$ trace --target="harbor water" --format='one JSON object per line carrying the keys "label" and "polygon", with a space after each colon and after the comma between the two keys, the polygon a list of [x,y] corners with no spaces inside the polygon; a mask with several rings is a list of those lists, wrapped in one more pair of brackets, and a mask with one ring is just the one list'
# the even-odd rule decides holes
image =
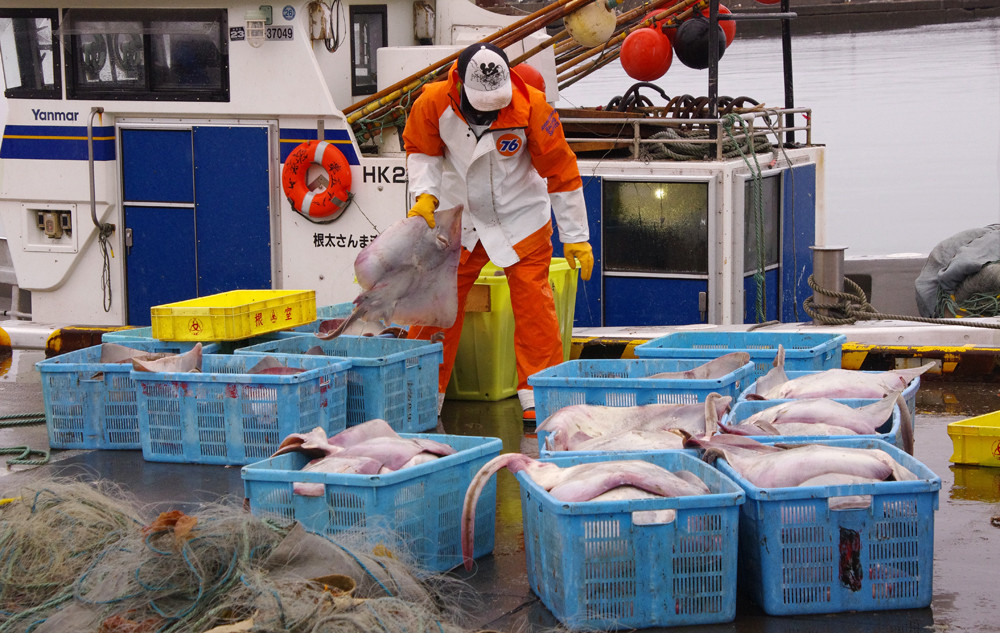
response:
{"label": "harbor water", "polygon": [[[825,222],[818,225],[817,244],[848,245],[846,257],[910,253],[926,254],[943,239],[962,230],[1000,222],[1000,61],[1000,18],[965,23],[933,25],[893,31],[801,36],[792,38],[794,105],[812,109],[813,142],[826,145]],[[777,23],[774,38],[740,39],[737,23],[737,38],[720,59],[718,93],[727,97],[748,96],[773,108],[784,105],[781,40]],[[561,91],[560,107],[605,105],[635,83],[616,61]],[[655,82],[668,96],[707,95],[707,71],[687,68],[675,58],[669,71]],[[656,106],[667,104],[653,89],[640,89]]]}

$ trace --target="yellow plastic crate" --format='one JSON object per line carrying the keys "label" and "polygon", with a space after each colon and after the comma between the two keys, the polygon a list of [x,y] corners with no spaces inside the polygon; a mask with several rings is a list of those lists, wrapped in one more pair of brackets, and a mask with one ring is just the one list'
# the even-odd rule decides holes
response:
{"label": "yellow plastic crate", "polygon": [[949,461],[958,464],[969,464],[994,467],[1000,467],[1000,410],[990,413],[955,422],[949,424],[947,430],[952,440],[954,451]]}
{"label": "yellow plastic crate", "polygon": [[179,302],[151,307],[152,338],[173,341],[234,341],[303,325],[316,320],[315,290],[236,290]]}
{"label": "yellow plastic crate", "polygon": [[[470,295],[466,308],[465,320],[455,364],[446,393],[448,399],[491,401],[501,400],[516,394],[517,380],[513,341],[514,325],[509,286],[501,268],[489,263],[481,273]],[[578,269],[571,269],[564,258],[553,258],[550,267],[549,281],[553,292],[563,345],[563,359],[568,360],[571,348],[578,275]]]}

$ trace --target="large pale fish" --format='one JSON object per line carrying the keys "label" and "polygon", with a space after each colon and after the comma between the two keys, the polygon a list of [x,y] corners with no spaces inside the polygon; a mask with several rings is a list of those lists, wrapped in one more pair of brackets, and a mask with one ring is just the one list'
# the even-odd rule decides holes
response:
{"label": "large pale fish", "polygon": [[315,335],[324,339],[340,336],[359,317],[384,324],[419,325],[446,327],[453,324],[457,315],[457,271],[461,246],[461,205],[435,212],[436,228],[430,229],[422,217],[405,218],[391,225],[359,253],[355,261],[355,274],[362,291],[354,301],[355,309],[333,332],[319,332]]}
{"label": "large pale fish", "polygon": [[[384,466],[379,460],[364,456],[331,455],[318,459],[312,460],[303,467],[299,472],[315,472],[370,475],[379,473]],[[325,489],[325,484],[316,482],[293,482],[293,494],[318,497],[323,496]]]}
{"label": "large pale fish", "polygon": [[450,455],[456,452],[454,448],[445,444],[425,439],[414,439],[398,437],[374,437],[355,444],[343,450],[336,455],[369,457],[380,461],[387,472],[398,470],[422,452],[438,456]]}
{"label": "large pale fish", "polygon": [[[647,450],[672,450],[684,448],[684,436],[676,430],[628,430],[596,437],[579,442],[570,441],[564,450],[571,451],[624,451]],[[549,441],[550,436],[546,436],[546,448],[552,451],[556,450]]]}
{"label": "large pale fish", "polygon": [[732,352],[718,357],[703,364],[688,370],[672,372],[660,372],[647,377],[653,379],[716,379],[724,377],[746,365],[751,360],[748,352]]}
{"label": "large pale fish", "polygon": [[806,424],[825,423],[847,428],[854,434],[873,434],[891,416],[901,390],[891,392],[887,397],[870,404],[859,407],[853,407],[829,398],[809,398],[787,401],[759,411],[743,420],[736,427],[727,427],[728,432],[740,432],[740,428],[766,423],[773,425],[796,423]]}
{"label": "large pale fish", "polygon": [[569,502],[589,501],[620,487],[633,488],[662,497],[707,494],[710,489],[699,479],[689,471],[675,473],[651,463],[639,460],[622,460],[582,464],[564,468],[554,464],[541,462],[520,453],[506,453],[490,460],[474,475],[465,496],[462,517],[462,546],[465,569],[471,569],[475,522],[475,509],[485,485],[494,474],[505,467],[513,473],[524,472],[538,485],[546,490],[557,500]]}
{"label": "large pale fish", "polygon": [[247,370],[247,374],[260,375],[292,375],[305,372],[305,369],[295,367],[291,367],[272,356],[268,355],[263,358],[257,363]]}
{"label": "large pale fish", "polygon": [[[345,430],[329,438],[321,427],[317,427],[307,433],[295,433],[286,437],[272,456],[297,451],[316,458],[301,470],[324,472],[371,474],[392,472],[431,461],[439,457],[454,454],[457,450],[450,445],[425,438],[402,438],[384,420],[374,419]],[[322,490],[322,485],[307,485],[300,482],[293,485],[293,493],[309,495]]]}
{"label": "large pale fish", "polygon": [[380,437],[399,437],[395,430],[385,420],[376,418],[348,428],[338,433],[329,439],[331,445],[346,448],[369,439]]}
{"label": "large pale fish", "polygon": [[200,372],[202,364],[202,346],[199,341],[192,349],[181,354],[176,354],[147,361],[137,357],[131,358],[134,371],[153,372],[178,372],[182,373],[193,372]]}
{"label": "large pale fish", "polygon": [[114,343],[101,343],[100,358],[99,362],[103,364],[116,364],[129,362],[134,358],[139,358],[145,361],[150,361],[174,356],[178,355],[176,353],[166,352],[151,352],[137,349]]}
{"label": "large pale fish", "polygon": [[833,473],[870,478],[881,481],[891,478],[898,481],[913,480],[917,477],[882,450],[854,448],[813,444],[806,444],[784,447],[761,444],[747,437],[728,435],[719,435],[711,438],[689,438],[689,444],[704,449],[703,459],[709,463],[722,456],[733,468],[754,485],[763,488],[795,487],[813,478]]}
{"label": "large pale fish", "polygon": [[294,433],[285,437],[279,445],[278,449],[273,453],[272,457],[295,451],[301,452],[312,457],[322,457],[339,452],[342,448],[331,445],[326,432],[322,427],[317,427],[306,433]]}
{"label": "large pale fish", "polygon": [[598,437],[617,434],[632,430],[651,431],[662,431],[670,429],[682,429],[693,435],[714,434],[723,414],[728,410],[731,397],[712,392],[703,403],[681,404],[652,404],[627,407],[614,407],[599,405],[571,405],[558,410],[539,425],[536,430],[550,433],[546,439],[551,450],[578,450],[569,448]]}
{"label": "large pale fish", "polygon": [[780,345],[773,368],[766,374],[757,380],[754,394],[749,394],[748,399],[852,398],[884,398],[894,391],[905,389],[912,380],[934,367],[936,363],[930,362],[917,368],[876,372],[868,372],[839,369],[830,369],[789,379],[784,370],[784,349]]}

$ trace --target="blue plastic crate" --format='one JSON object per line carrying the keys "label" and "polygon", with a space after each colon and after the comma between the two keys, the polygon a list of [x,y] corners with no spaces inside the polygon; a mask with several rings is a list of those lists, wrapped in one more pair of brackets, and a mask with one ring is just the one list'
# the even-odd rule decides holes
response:
{"label": "blue plastic crate", "polygon": [[[916,395],[919,389],[920,383],[920,377],[918,376],[912,380],[903,391],[902,395],[909,411],[911,420],[916,416]],[[748,401],[748,396],[756,393],[757,384],[755,380],[740,393],[737,402]],[[786,371],[786,376],[791,379],[818,372],[808,371]],[[783,402],[783,399],[776,399],[769,402]],[[884,372],[866,371],[862,373],[882,373]]]}
{"label": "blue plastic crate", "polygon": [[[136,385],[130,374],[132,367],[131,363],[101,363],[101,344],[66,353],[35,363],[40,374],[50,449],[137,449],[141,447]],[[194,344],[172,342],[132,340],[118,343],[127,347],[148,352],[182,353],[192,348]],[[212,353],[217,347],[213,344],[203,346],[203,353]]]}
{"label": "blue plastic crate", "polygon": [[348,359],[325,357],[286,357],[278,359],[286,366],[304,369],[301,373],[285,375],[247,374],[265,355],[244,354],[240,355],[205,355],[201,373],[131,372],[139,390],[140,434],[143,456],[147,461],[234,465],[243,465],[269,457],[288,434],[305,432],[320,426],[331,435],[345,429],[347,371],[351,363]]}
{"label": "blue plastic crate", "polygon": [[[831,439],[880,439],[901,448],[902,439],[900,435],[901,414],[897,404],[891,414],[881,426],[876,429],[876,433],[871,435],[806,436],[785,435],[781,436],[759,435],[749,436],[756,440],[765,443],[788,442],[806,442]],[[789,401],[785,400],[756,400],[750,401],[744,400],[736,403],[723,419],[723,423],[727,425],[738,425],[759,412]],[[879,402],[874,399],[839,399],[840,403],[856,408]],[[836,419],[831,419],[830,424],[837,424]]]}
{"label": "blue plastic crate", "polygon": [[766,373],[771,368],[780,344],[784,348],[786,370],[798,371],[821,370],[842,367],[842,346],[846,339],[846,335],[827,333],[776,332],[747,331],[743,332],[696,331],[685,331],[672,333],[637,346],[633,352],[640,358],[690,358],[711,359],[730,352],[749,352],[755,367],[748,381],[752,382]]}
{"label": "blue plastic crate", "polygon": [[316,333],[322,321],[339,318],[345,318],[349,316],[354,308],[353,302],[346,302],[344,303],[322,306],[318,306],[316,311],[317,319],[310,323],[293,328],[292,332],[305,333]]}
{"label": "blue plastic crate", "polygon": [[[367,539],[384,540],[388,534],[394,541],[387,544],[391,550],[429,571],[446,571],[462,563],[461,538],[461,517],[465,494],[474,475],[490,460],[500,454],[503,442],[496,438],[432,434],[400,434],[408,438],[427,438],[450,445],[457,450],[455,454],[405,469],[380,475],[341,474],[299,471],[310,459],[301,453],[285,454],[244,467],[241,474],[252,514],[298,521],[306,530],[327,536],[360,534]],[[493,551],[496,504],[495,479],[485,487],[476,509],[474,557],[485,555]],[[293,482],[324,483],[324,494],[320,498],[293,494]]]}
{"label": "blue plastic crate", "polygon": [[[768,614],[789,615],[920,608],[929,606],[932,600],[934,517],[942,480],[918,460],[882,440],[855,439],[813,442],[838,446],[881,449],[918,476],[918,481],[891,481],[866,484],[761,489],[746,481],[722,458],[716,462],[717,467],[745,490],[747,498],[740,511],[740,587]],[[871,495],[871,506],[865,509],[830,510],[829,498],[849,495]]]}
{"label": "blue plastic crate", "polygon": [[708,361],[680,359],[589,359],[567,361],[534,374],[527,379],[534,391],[536,415],[540,423],[561,408],[576,404],[615,406],[632,406],[656,403],[665,404],[685,404],[703,402],[709,393],[716,392],[736,399],[745,383],[752,368],[752,362],[718,379],[685,380],[681,379],[650,379],[646,376],[661,372],[684,371],[701,365]]}
{"label": "blue plastic crate", "polygon": [[[524,473],[519,473],[527,570],[530,586],[549,610],[566,626],[574,630],[634,628],[730,622],[735,617],[737,556],[738,506],[744,499],[741,489],[727,477],[690,454],[672,452],[623,454],[575,455],[542,460],[564,466],[624,459],[643,459],[672,471],[689,470],[706,482],[713,494],[673,498],[571,503],[556,501]],[[672,522],[643,525],[635,521],[635,512],[674,509],[677,517]]]}
{"label": "blue plastic crate", "polygon": [[[214,346],[214,353],[227,354],[232,353],[237,349],[269,341],[301,335],[301,332],[293,331],[278,331],[264,334],[246,339],[209,343]],[[152,326],[148,326],[107,332],[102,335],[102,342],[110,342],[129,345],[133,341],[154,342],[166,342],[152,337]],[[187,350],[194,346],[195,342],[189,341],[171,341],[171,345]]]}
{"label": "blue plastic crate", "polygon": [[241,349],[237,353],[263,353],[277,355],[301,355],[314,346],[327,355],[350,358],[353,363],[348,373],[347,425],[352,426],[377,418],[387,421],[393,429],[399,432],[420,432],[434,429],[437,425],[438,370],[443,358],[442,344],[427,341],[358,336],[340,336],[333,339],[323,340],[307,334],[301,336],[272,341]]}

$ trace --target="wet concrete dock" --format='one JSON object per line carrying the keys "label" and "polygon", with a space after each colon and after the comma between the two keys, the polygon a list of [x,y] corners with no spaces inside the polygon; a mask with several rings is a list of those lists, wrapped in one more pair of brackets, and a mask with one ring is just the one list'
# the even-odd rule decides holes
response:
{"label": "wet concrete dock", "polygon": [[[935,516],[933,601],[929,608],[900,611],[789,617],[766,616],[745,600],[738,600],[736,618],[732,623],[650,630],[721,632],[814,633],[841,633],[851,631],[888,633],[973,631],[982,632],[1000,631],[996,597],[997,562],[1000,558],[1000,530],[996,526],[1000,512],[1000,469],[951,465],[952,444],[945,427],[949,422],[1000,408],[999,384],[925,380],[918,395],[915,456],[941,477],[940,508]],[[166,464],[143,461],[141,451],[104,451],[66,450],[52,452],[50,464],[29,470],[19,466],[0,470],[0,497],[15,489],[19,480],[38,475],[56,475],[106,479],[118,483],[140,500],[160,509],[189,509],[201,502],[243,497],[243,485],[238,467]],[[516,479],[507,472],[499,473],[495,553],[477,560],[473,572],[453,571],[480,595],[472,615],[479,628],[522,633],[548,631],[559,623],[529,589],[525,565],[519,489]],[[447,401],[442,414],[442,430],[448,433],[500,437],[505,451],[537,452],[536,439],[521,426],[519,406],[515,398],[493,403]],[[0,415],[43,411],[40,379],[33,362],[43,359],[42,352],[21,350],[0,358]],[[44,424],[0,429],[0,447],[23,446],[48,449]]]}

